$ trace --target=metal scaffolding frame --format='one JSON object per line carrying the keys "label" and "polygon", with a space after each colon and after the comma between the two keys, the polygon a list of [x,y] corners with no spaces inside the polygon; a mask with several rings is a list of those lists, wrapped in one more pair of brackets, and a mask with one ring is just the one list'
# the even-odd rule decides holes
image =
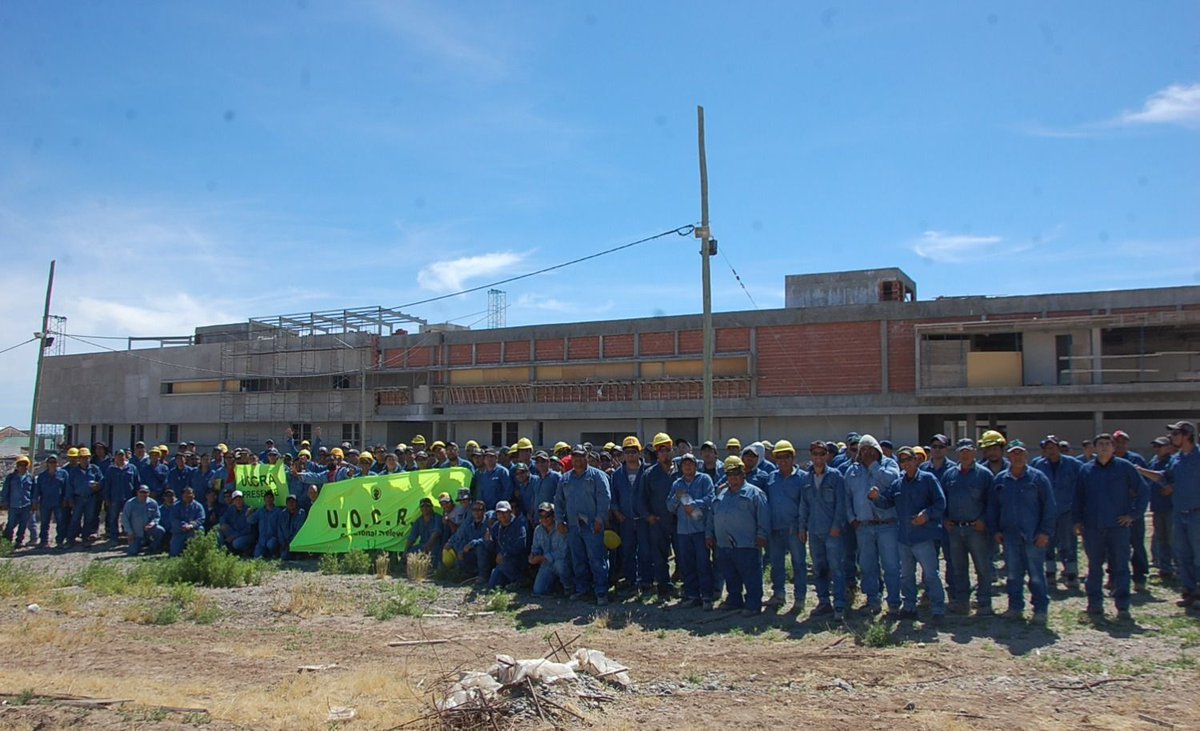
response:
{"label": "metal scaffolding frame", "polygon": [[249,319],[252,333],[259,329],[274,331],[284,331],[295,336],[339,334],[361,332],[379,336],[392,335],[404,324],[428,325],[426,320],[394,309],[376,306],[337,310],[279,315]]}

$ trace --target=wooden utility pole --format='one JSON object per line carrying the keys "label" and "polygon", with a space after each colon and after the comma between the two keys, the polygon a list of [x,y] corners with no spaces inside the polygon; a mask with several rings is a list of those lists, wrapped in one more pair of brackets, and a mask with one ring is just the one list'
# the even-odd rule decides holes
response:
{"label": "wooden utility pole", "polygon": [[39,345],[31,411],[31,419],[29,441],[29,456],[31,463],[36,461],[38,411],[41,381],[44,357],[47,345],[50,305],[55,271],[56,261],[52,259],[50,266],[40,333],[37,334]]}
{"label": "wooden utility pole", "polygon": [[713,439],[713,378],[712,367],[714,351],[714,335],[712,317],[710,258],[715,247],[709,230],[708,187],[704,119],[704,110],[702,106],[697,106],[701,210],[701,223],[694,233],[701,243],[703,304],[703,428],[700,438],[701,442]]}

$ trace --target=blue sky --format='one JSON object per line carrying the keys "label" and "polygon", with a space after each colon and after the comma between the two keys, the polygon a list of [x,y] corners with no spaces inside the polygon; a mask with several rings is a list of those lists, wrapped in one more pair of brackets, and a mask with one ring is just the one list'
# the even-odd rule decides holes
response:
{"label": "blue sky", "polygon": [[[67,332],[83,335],[187,335],[198,325],[292,312],[372,305],[395,306],[536,269],[699,220],[695,105],[706,109],[712,226],[723,253],[712,263],[716,310],[782,306],[784,274],[899,265],[918,281],[918,295],[1008,294],[1196,284],[1200,238],[1200,6],[1195,3],[763,3],[741,10],[728,3],[278,2],[235,3],[61,2],[10,0],[0,5],[0,244],[7,263],[1,349],[25,339],[38,327],[47,263],[59,260],[53,313],[67,317]],[[624,253],[507,286],[509,325],[695,312],[701,305],[695,240],[672,236]],[[27,424],[35,353],[31,344],[0,355],[0,423]],[[420,317],[485,326],[486,295],[482,292],[412,309]],[[737,286],[730,264],[743,278],[755,303]]]}

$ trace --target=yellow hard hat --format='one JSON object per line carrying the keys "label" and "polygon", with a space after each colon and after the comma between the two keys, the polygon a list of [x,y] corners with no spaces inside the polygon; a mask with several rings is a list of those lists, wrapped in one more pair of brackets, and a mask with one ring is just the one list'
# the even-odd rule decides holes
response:
{"label": "yellow hard hat", "polygon": [[451,569],[455,564],[457,559],[457,555],[454,549],[448,546],[443,548],[441,559],[444,566]]}
{"label": "yellow hard hat", "polygon": [[622,445],[623,449],[633,448],[641,451],[642,446],[639,440],[636,436],[631,435],[624,438]]}
{"label": "yellow hard hat", "polygon": [[742,446],[739,439],[735,438],[730,438],[726,444],[726,448],[735,448],[740,450]]}
{"label": "yellow hard hat", "polygon": [[928,455],[926,451],[923,447],[919,446],[915,446],[911,448],[915,455],[919,455],[921,461],[924,461],[928,459]]}
{"label": "yellow hard hat", "polygon": [[611,451],[616,448],[615,442],[610,441],[605,443],[604,448],[603,446],[604,451]]}
{"label": "yellow hard hat", "polygon": [[478,442],[472,439],[473,440],[468,440],[464,446],[466,450],[474,449],[478,449],[480,445]]}
{"label": "yellow hard hat", "polygon": [[[227,445],[223,443],[220,443],[216,445],[215,449],[223,454],[229,451]],[[307,441],[302,443],[307,446]]]}
{"label": "yellow hard hat", "polygon": [[160,453],[165,455],[170,454],[170,450],[168,446],[160,443],[159,447]]}
{"label": "yellow hard hat", "polygon": [[424,446],[426,445],[426,440],[423,435],[417,434],[412,440],[413,445],[417,445]]}
{"label": "yellow hard hat", "polygon": [[670,446],[673,445],[673,439],[666,433],[662,433],[660,432],[655,435],[652,442],[652,446],[656,449],[661,446],[666,445]]}
{"label": "yellow hard hat", "polygon": [[611,550],[615,550],[621,546],[621,538],[614,530],[606,530],[604,533],[603,539],[606,549]]}
{"label": "yellow hard hat", "polygon": [[442,448],[444,449],[446,445],[443,441],[437,440],[439,441],[434,441],[432,445],[430,445],[430,449]]}
{"label": "yellow hard hat", "polygon": [[515,446],[516,450],[529,449],[533,449],[533,445],[530,439],[525,437],[521,437],[517,442]]}
{"label": "yellow hard hat", "polygon": [[338,457],[344,457],[344,451],[339,447],[335,447],[330,450],[330,455]]}
{"label": "yellow hard hat", "polygon": [[364,451],[359,456],[358,462],[365,463],[369,464],[375,461],[373,456],[370,452]]}
{"label": "yellow hard hat", "polygon": [[76,447],[72,447],[68,449],[67,454],[68,458],[75,458],[79,456],[79,451]]}
{"label": "yellow hard hat", "polygon": [[311,452],[307,449],[303,449],[298,452],[297,457],[311,457]]}
{"label": "yellow hard hat", "polygon": [[979,447],[984,448],[1006,444],[1006,440],[1004,436],[997,431],[993,430],[987,430],[982,435],[978,443]]}
{"label": "yellow hard hat", "polygon": [[780,440],[773,446],[772,454],[787,454],[789,453],[794,455],[796,451],[790,441],[786,440]]}
{"label": "yellow hard hat", "polygon": [[[154,455],[161,455],[162,453],[158,446],[154,446],[149,449],[149,454]],[[68,456],[72,456],[69,451]]]}
{"label": "yellow hard hat", "polygon": [[17,457],[15,464],[21,464],[23,463],[27,465],[31,464],[30,458],[24,455],[20,455],[22,456]]}
{"label": "yellow hard hat", "polygon": [[735,469],[744,470],[745,465],[741,458],[732,454],[724,460],[724,468],[727,472]]}
{"label": "yellow hard hat", "polygon": [[560,441],[555,444],[554,448],[554,452],[556,455],[563,451],[570,451],[572,446],[564,442]]}
{"label": "yellow hard hat", "polygon": [[90,449],[86,447],[83,447],[78,449],[78,457],[90,457],[91,453]]}

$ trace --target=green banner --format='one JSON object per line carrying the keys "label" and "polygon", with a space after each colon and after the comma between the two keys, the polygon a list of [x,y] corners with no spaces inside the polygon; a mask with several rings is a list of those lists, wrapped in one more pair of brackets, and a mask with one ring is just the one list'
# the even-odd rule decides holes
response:
{"label": "green banner", "polygon": [[413,521],[420,516],[419,503],[424,496],[434,498],[436,513],[440,514],[435,497],[445,491],[455,498],[459,489],[470,486],[472,474],[468,468],[454,467],[355,478],[324,485],[303,526],[290,545],[292,553],[343,553],[353,550],[378,550],[401,551],[405,548]]}
{"label": "green banner", "polygon": [[263,463],[252,465],[236,465],[236,489],[242,492],[247,508],[258,508],[264,504],[264,495],[268,492],[275,493],[275,506],[285,508],[288,491],[288,483],[286,466],[281,460],[274,465]]}

